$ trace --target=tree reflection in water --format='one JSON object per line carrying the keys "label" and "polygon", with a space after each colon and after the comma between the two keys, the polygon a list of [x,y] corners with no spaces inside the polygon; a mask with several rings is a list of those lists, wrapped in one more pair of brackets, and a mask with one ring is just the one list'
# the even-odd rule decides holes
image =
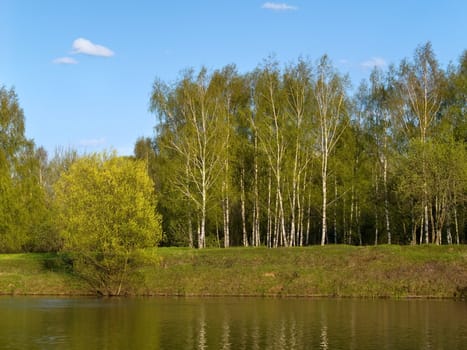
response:
{"label": "tree reflection in water", "polygon": [[462,349],[467,342],[467,303],[444,300],[398,300],[306,299],[229,298],[196,299],[184,298],[132,298],[112,299],[0,297],[0,348],[31,349],[41,347],[44,342],[51,346],[76,350],[101,349],[207,349],[242,350],[357,349],[362,350],[382,348],[401,349],[426,348],[437,349]]}

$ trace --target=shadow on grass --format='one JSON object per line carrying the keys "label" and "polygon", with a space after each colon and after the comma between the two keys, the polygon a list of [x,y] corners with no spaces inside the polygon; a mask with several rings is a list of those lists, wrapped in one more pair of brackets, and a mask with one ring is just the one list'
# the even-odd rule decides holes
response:
{"label": "shadow on grass", "polygon": [[68,254],[58,253],[47,253],[43,258],[42,264],[44,269],[48,271],[52,272],[73,273],[73,260]]}

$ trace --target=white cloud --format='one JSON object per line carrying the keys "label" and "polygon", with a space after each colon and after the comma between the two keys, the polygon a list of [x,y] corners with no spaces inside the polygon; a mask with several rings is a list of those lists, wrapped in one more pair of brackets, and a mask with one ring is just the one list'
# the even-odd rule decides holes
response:
{"label": "white cloud", "polygon": [[106,144],[106,140],[103,136],[102,138],[94,139],[84,139],[79,141],[79,146],[84,147],[95,147],[102,146]]}
{"label": "white cloud", "polygon": [[69,57],[60,57],[55,59],[52,62],[55,64],[76,64],[79,62],[73,58]]}
{"label": "white cloud", "polygon": [[385,60],[383,58],[379,57],[374,57],[369,60],[362,62],[361,65],[364,68],[370,69],[374,67],[385,67],[387,64]]}
{"label": "white cloud", "polygon": [[267,2],[262,5],[262,8],[275,11],[283,11],[298,10],[298,7],[286,4],[287,3],[279,3],[271,2]]}
{"label": "white cloud", "polygon": [[83,38],[79,38],[74,41],[72,46],[73,48],[72,54],[84,54],[88,55],[106,57],[110,57],[114,55],[114,52],[105,46],[99,45],[93,43],[89,40]]}

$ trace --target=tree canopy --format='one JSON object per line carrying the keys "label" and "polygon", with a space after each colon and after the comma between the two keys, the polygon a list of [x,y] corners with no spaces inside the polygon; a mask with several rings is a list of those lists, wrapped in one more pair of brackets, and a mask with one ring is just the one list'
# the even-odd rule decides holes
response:
{"label": "tree canopy", "polygon": [[48,214],[48,205],[45,192],[41,184],[41,167],[40,158],[41,150],[36,148],[33,141],[25,137],[25,118],[14,89],[8,90],[4,87],[0,87],[0,251],[9,252],[46,250],[53,232]]}
{"label": "tree canopy", "polygon": [[458,66],[452,65],[445,70],[440,65],[430,43],[418,46],[412,58],[390,66],[385,70],[378,68],[351,94],[347,77],[341,74],[326,55],[315,62],[300,59],[283,67],[273,59],[266,60],[251,72],[240,75],[232,64],[209,74],[204,67],[196,74],[192,69],[173,84],[155,81],[150,105],[160,116],[154,141],[153,173],[157,174],[163,191],[161,203],[170,203],[170,209],[165,211],[164,229],[171,238],[182,226],[186,244],[193,245],[197,238],[200,249],[208,244],[227,247],[231,244],[281,246],[334,243],[362,244],[395,243],[448,243],[466,241],[467,216],[465,210],[467,183],[465,176],[466,84],[466,54],[462,55]]}
{"label": "tree canopy", "polygon": [[60,231],[64,241],[64,251],[69,252],[73,258],[74,269],[86,279],[97,292],[107,295],[119,295],[123,290],[135,267],[138,267],[138,254],[142,248],[156,247],[161,238],[160,216],[156,213],[156,197],[154,193],[154,185],[147,173],[147,167],[144,162],[105,154],[95,154],[82,157],[71,165],[69,170],[61,176],[55,186],[55,201]]}
{"label": "tree canopy", "polygon": [[351,89],[347,75],[341,74],[326,54],[316,61],[302,58],[284,65],[270,57],[250,71],[241,74],[233,64],[211,71],[205,68],[185,70],[174,83],[156,80],[151,91],[150,110],[158,115],[154,137],[136,139],[134,157],[118,157],[114,154],[86,155],[72,149],[58,148],[52,158],[25,135],[25,117],[15,90],[0,86],[0,252],[61,251],[73,252],[75,265],[100,293],[115,294],[122,292],[130,270],[136,266],[138,251],[145,247],[178,245],[203,248],[235,245],[276,247],[334,243],[355,244],[467,243],[467,51],[455,62],[444,68],[438,61],[430,42],[416,48],[412,57],[384,69],[375,67],[368,79]]}

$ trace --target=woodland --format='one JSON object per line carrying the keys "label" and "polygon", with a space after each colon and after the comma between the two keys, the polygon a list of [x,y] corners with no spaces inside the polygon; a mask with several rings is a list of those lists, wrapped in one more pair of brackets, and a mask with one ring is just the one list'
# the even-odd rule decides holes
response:
{"label": "woodland", "polygon": [[90,252],[99,244],[112,254],[127,257],[133,249],[155,246],[223,247],[238,246],[284,247],[326,244],[370,245],[385,244],[466,244],[467,237],[467,51],[447,67],[441,67],[429,42],[417,47],[412,57],[383,69],[375,68],[367,80],[355,85],[337,69],[326,55],[315,61],[301,58],[287,65],[268,57],[251,72],[240,73],[234,64],[211,71],[205,68],[184,70],[175,82],[154,81],[149,104],[155,118],[154,137],[135,140],[134,155],[123,157],[114,153],[80,154],[76,149],[59,147],[52,156],[25,136],[25,117],[14,89],[0,87],[0,252],[55,252],[68,249]]}

